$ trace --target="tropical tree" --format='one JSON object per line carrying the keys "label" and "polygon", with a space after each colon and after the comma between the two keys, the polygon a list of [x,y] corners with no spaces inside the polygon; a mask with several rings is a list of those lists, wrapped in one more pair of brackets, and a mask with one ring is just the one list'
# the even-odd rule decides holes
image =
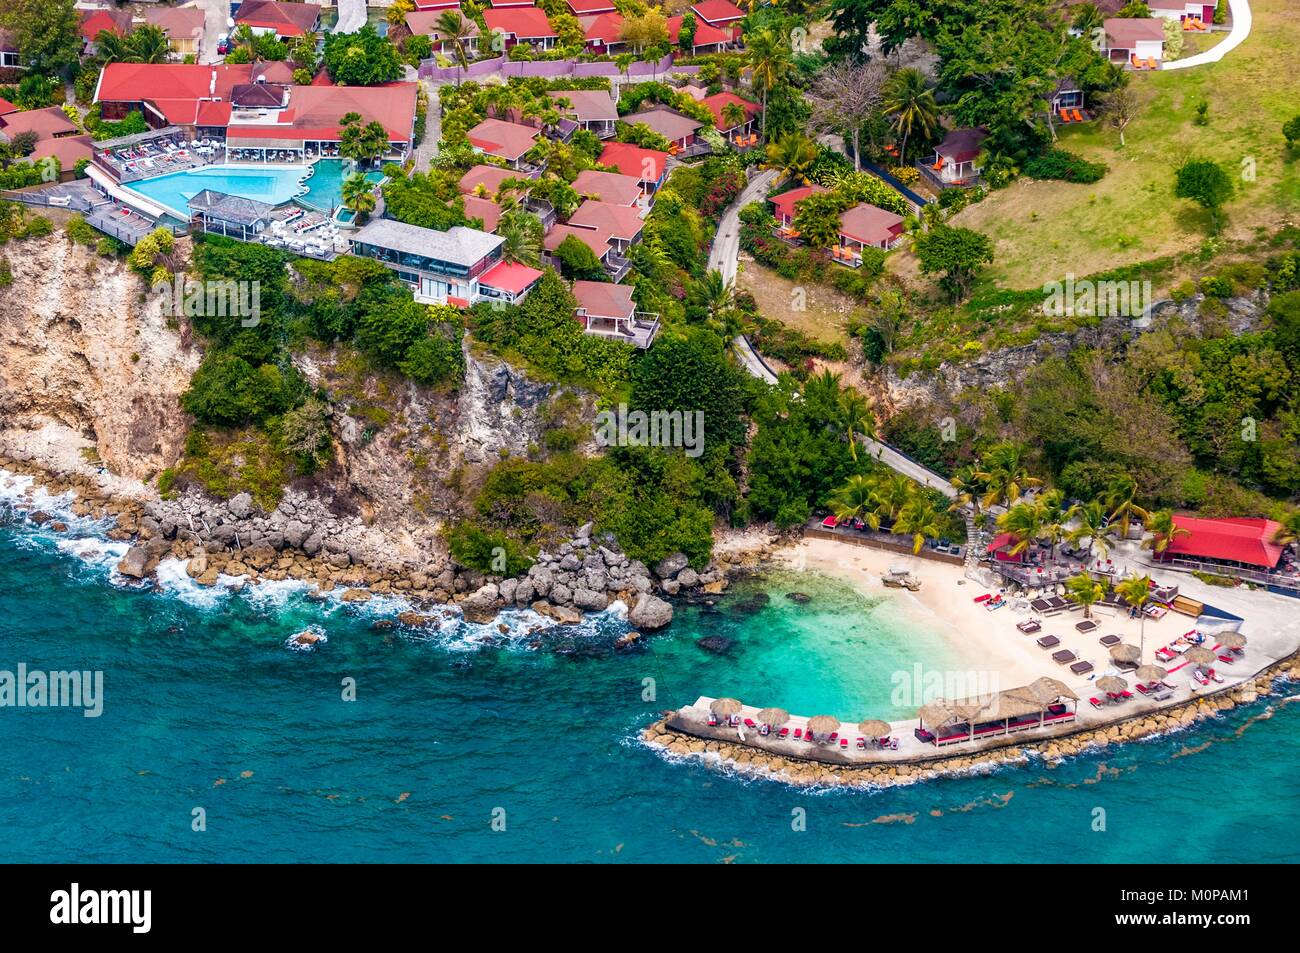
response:
{"label": "tropical tree", "polygon": [[856,462],[858,458],[857,454],[858,436],[873,437],[875,430],[875,421],[870,400],[853,388],[847,388],[841,392],[839,399],[842,425],[848,440],[852,459]]}
{"label": "tropical tree", "polygon": [[1101,583],[1095,580],[1087,573],[1083,572],[1069,578],[1066,582],[1066,594],[1069,599],[1083,606],[1084,610],[1084,618],[1091,618],[1091,607],[1102,599],[1105,594],[1105,588]]}
{"label": "tropical tree", "polygon": [[169,62],[170,48],[166,33],[160,28],[152,24],[142,24],[124,36],[102,29],[95,41],[98,60],[104,64],[115,62],[139,64],[157,64]]}
{"label": "tropical tree", "polygon": [[1068,513],[1068,517],[1073,524],[1065,536],[1072,546],[1076,546],[1085,538],[1089,540],[1089,554],[1098,548],[1101,552],[1101,558],[1105,558],[1110,549],[1109,537],[1112,531],[1109,526],[1107,512],[1100,502],[1090,501],[1072,506]]}
{"label": "tropical tree", "polygon": [[1041,508],[1035,503],[1021,501],[1010,506],[997,520],[998,529],[1013,536],[1016,541],[1005,551],[1010,555],[1017,556],[1023,553],[1043,535],[1043,521]]}
{"label": "tropical tree", "polygon": [[340,118],[340,155],[352,159],[360,164],[370,163],[382,156],[389,148],[388,133],[384,126],[375,120],[362,126],[362,116],[353,110]]}
{"label": "tropical tree", "polygon": [[[1300,509],[1293,509],[1286,513],[1279,522],[1279,528],[1273,537],[1273,542],[1283,545],[1292,544],[1300,541]],[[1177,529],[1173,532],[1187,534],[1187,530]]]}
{"label": "tropical tree", "polygon": [[855,171],[861,169],[860,135],[864,125],[878,115],[884,100],[884,90],[890,77],[883,61],[874,59],[862,61],[846,58],[833,61],[822,70],[812,88],[809,98],[813,108],[812,125],[820,131],[834,132],[846,136],[851,140]]}
{"label": "tropical tree", "polygon": [[1115,585],[1115,592],[1138,611],[1140,622],[1140,647],[1143,653],[1145,648],[1144,636],[1145,616],[1144,607],[1150,599],[1152,581],[1148,575],[1127,577]]}
{"label": "tropical tree", "polygon": [[875,481],[868,475],[856,474],[849,477],[847,481],[833,492],[828,501],[831,510],[838,520],[843,521],[862,519],[875,529],[879,529],[880,521],[875,509]]}
{"label": "tropical tree", "polygon": [[368,182],[362,173],[353,173],[344,180],[342,187],[342,200],[345,207],[352,210],[356,215],[359,224],[364,224],[375,210],[377,204],[377,200],[372,184]]}
{"label": "tropical tree", "polygon": [[744,124],[746,120],[747,114],[746,110],[740,103],[733,101],[729,101],[723,105],[721,112],[721,116],[726,129],[733,129]]}
{"label": "tropical tree", "polygon": [[767,110],[769,92],[784,80],[791,67],[791,51],[789,35],[783,31],[773,27],[766,27],[744,37],[748,52],[748,64],[751,70],[751,83],[761,91],[762,116],[761,123],[761,135],[766,139]]}
{"label": "tropical tree", "polygon": [[801,133],[791,132],[766,145],[766,157],[768,166],[780,170],[785,176],[807,184],[809,175],[818,155],[818,148],[813,141]]}
{"label": "tropical tree", "polygon": [[1040,539],[1050,545],[1050,557],[1054,562],[1056,555],[1056,548],[1068,531],[1069,516],[1068,511],[1064,506],[1064,493],[1055,487],[1043,493],[1034,501],[1039,511],[1042,527]]}
{"label": "tropical tree", "polygon": [[1234,194],[1234,183],[1232,178],[1222,166],[1210,160],[1189,159],[1176,169],[1175,197],[1192,200],[1207,210],[1210,215],[1211,232],[1217,232],[1219,225],[1218,216],[1222,207]]}
{"label": "tropical tree", "polygon": [[1177,525],[1171,509],[1164,509],[1151,512],[1145,522],[1145,527],[1152,535],[1142,541],[1141,547],[1151,549],[1155,555],[1165,552],[1174,539],[1181,535],[1191,535],[1189,531]]}
{"label": "tropical tree", "polygon": [[457,85],[461,82],[464,69],[468,66],[467,41],[474,31],[474,24],[463,17],[458,9],[448,9],[441,13],[437,22],[437,30],[443,39],[452,43],[454,55],[458,66]]}
{"label": "tropical tree", "polygon": [[1021,443],[1005,442],[993,446],[983,456],[980,467],[974,476],[985,485],[983,505],[988,508],[998,504],[1010,505],[1018,500],[1025,489],[1040,486],[1043,481],[1030,475],[1027,466],[1027,448]]}
{"label": "tropical tree", "polygon": [[916,497],[917,485],[904,475],[889,470],[876,479],[873,495],[874,511],[879,521],[896,522],[906,506]]}
{"label": "tropical tree", "polygon": [[1134,517],[1143,522],[1149,518],[1150,513],[1135,503],[1137,487],[1133,479],[1125,475],[1112,480],[1103,494],[1102,501],[1110,510],[1110,521],[1119,525],[1119,539],[1127,539]]}
{"label": "tropical tree", "polygon": [[933,90],[928,87],[926,76],[919,70],[909,66],[897,71],[886,84],[883,95],[883,103],[886,114],[892,117],[894,131],[901,136],[900,159],[906,161],[908,140],[914,136],[924,139],[932,138],[939,126],[939,114]]}
{"label": "tropical tree", "polygon": [[497,235],[503,239],[502,254],[505,261],[535,267],[539,266],[542,245],[541,222],[537,217],[521,209],[515,209],[504,214],[498,224]]}
{"label": "tropical tree", "polygon": [[950,482],[957,491],[957,495],[951,507],[954,512],[968,506],[972,508],[974,515],[978,520],[981,513],[981,497],[987,490],[986,485],[979,475],[979,468],[973,464],[965,464],[957,469],[950,478]]}
{"label": "tropical tree", "polygon": [[913,539],[913,554],[919,553],[927,539],[938,539],[944,532],[946,524],[942,515],[938,511],[931,500],[923,496],[917,495],[900,510],[893,527],[893,533],[902,535],[911,534]]}

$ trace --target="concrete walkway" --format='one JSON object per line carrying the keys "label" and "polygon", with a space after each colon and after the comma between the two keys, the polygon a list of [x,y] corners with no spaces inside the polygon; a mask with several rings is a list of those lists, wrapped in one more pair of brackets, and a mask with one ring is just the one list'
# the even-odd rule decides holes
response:
{"label": "concrete walkway", "polygon": [[937,490],[950,499],[955,499],[959,493],[948,480],[886,444],[864,436],[861,441],[868,449],[874,459],[892,469],[929,488]]}
{"label": "concrete walkway", "polygon": [[367,8],[364,0],[338,0],[338,20],[332,32],[337,33],[355,33],[363,27],[367,21]]}
{"label": "concrete walkway", "polygon": [[1168,61],[1162,64],[1162,69],[1167,70],[1183,69],[1220,61],[1228,53],[1243,43],[1249,35],[1252,28],[1252,12],[1249,5],[1249,0],[1229,0],[1232,21],[1231,30],[1225,39],[1209,50],[1181,60]]}

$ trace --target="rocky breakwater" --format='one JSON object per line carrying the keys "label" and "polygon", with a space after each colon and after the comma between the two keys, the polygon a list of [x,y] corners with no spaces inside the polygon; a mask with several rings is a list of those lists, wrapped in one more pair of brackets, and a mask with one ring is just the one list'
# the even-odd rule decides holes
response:
{"label": "rocky breakwater", "polygon": [[1277,693],[1277,679],[1300,680],[1300,653],[1282,660],[1249,679],[1230,688],[1104,726],[1084,729],[1034,742],[1017,735],[1016,743],[977,752],[863,765],[833,765],[776,754],[753,745],[702,738],[669,727],[671,712],[642,731],[642,741],[670,756],[696,759],[744,774],[768,778],[799,786],[841,786],[867,789],[914,783],[935,778],[988,770],[1037,758],[1052,769],[1068,758],[1117,744],[1188,728],[1204,720]]}
{"label": "rocky breakwater", "polygon": [[458,601],[468,621],[490,623],[500,611],[510,608],[529,608],[562,624],[580,622],[584,613],[605,611],[616,600],[628,606],[628,621],[635,629],[651,631],[668,625],[673,617],[673,606],[661,595],[674,596],[690,591],[721,593],[728,584],[724,571],[711,567],[696,572],[684,554],[672,554],[651,568],[621,552],[610,534],[593,540],[591,523],[585,525],[570,539],[560,544],[553,552],[541,552],[527,573],[517,577],[485,581],[482,586]]}

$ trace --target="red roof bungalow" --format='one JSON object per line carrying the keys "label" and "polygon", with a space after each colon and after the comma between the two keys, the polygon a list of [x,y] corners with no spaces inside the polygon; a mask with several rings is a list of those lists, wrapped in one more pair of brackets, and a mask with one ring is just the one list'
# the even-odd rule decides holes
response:
{"label": "red roof bungalow", "polygon": [[512,178],[517,178],[518,174],[514,170],[483,164],[474,166],[465,173],[459,181],[458,186],[462,194],[478,194],[480,184],[488,195],[496,195],[505,181]]}
{"label": "red roof bungalow", "polygon": [[75,135],[80,132],[59,107],[53,106],[41,109],[9,113],[0,118],[0,131],[10,140],[19,135],[27,132],[36,133],[37,141]]}
{"label": "red roof bungalow", "polygon": [[[697,16],[696,30],[692,43],[692,53],[720,52],[734,37],[730,31],[718,28],[701,21]],[[667,18],[666,25],[670,44],[677,46],[684,16],[678,15]]]}
{"label": "red roof bungalow", "polygon": [[840,217],[839,246],[831,252],[836,261],[855,268],[862,264],[862,251],[867,247],[886,249],[894,247],[903,237],[903,218],[896,214],[865,203],[861,203],[843,212]]}
{"label": "red roof bungalow", "polygon": [[577,303],[575,316],[582,324],[586,333],[617,339],[641,348],[649,348],[660,326],[656,315],[638,315],[632,296],[632,286],[591,281],[574,281],[572,291]]}
{"label": "red roof bungalow", "polygon": [[623,253],[641,237],[643,224],[639,208],[588,200],[583,202],[568,220],[570,226],[592,230],[606,237],[616,252]]}
{"label": "red roof bungalow", "polygon": [[666,168],[668,153],[656,150],[642,148],[629,143],[612,142],[605,145],[598,162],[602,165],[624,175],[637,177],[646,193],[656,191],[662,184],[666,176]]}
{"label": "red roof bungalow", "polygon": [[1009,550],[1018,542],[1018,538],[1014,533],[1005,532],[996,536],[989,544],[986,551],[992,554],[996,560],[1007,562],[1024,562],[1024,553],[1011,554]]}
{"label": "red roof bungalow", "polygon": [[793,232],[792,226],[796,211],[795,206],[798,202],[814,194],[828,191],[824,187],[814,184],[809,186],[799,187],[769,198],[769,202],[773,207],[773,212],[778,222],[781,231],[789,233],[782,237],[797,238],[797,233]]}
{"label": "red roof bungalow", "polygon": [[[455,52],[455,43],[441,33],[438,27],[439,17],[453,7],[459,9],[457,5],[440,9],[422,8],[405,15],[405,22],[412,35],[422,35],[430,37],[434,51],[449,54]],[[467,17],[461,17],[467,29],[467,36],[461,39],[469,56],[476,55],[479,46],[480,32],[476,21]]]}
{"label": "red roof bungalow", "polygon": [[937,147],[933,156],[919,166],[940,187],[960,186],[974,184],[981,169],[977,162],[987,132],[983,128],[965,127],[950,131]]}
{"label": "red roof bungalow", "polygon": [[1187,533],[1176,533],[1163,553],[1158,554],[1158,558],[1200,560],[1225,563],[1269,570],[1277,568],[1285,547],[1273,541],[1280,525],[1275,521],[1259,518],[1206,519],[1176,514],[1174,525]]}
{"label": "red roof bungalow", "polygon": [[463,196],[465,215],[467,219],[479,219],[483,222],[481,230],[490,233],[494,233],[502,215],[502,208],[493,200],[467,194]]}
{"label": "red roof bungalow", "polygon": [[532,0],[491,0],[490,6],[498,8],[523,7],[529,7],[534,5]]}
{"label": "red roof bungalow", "polygon": [[484,273],[479,279],[479,293],[482,298],[502,301],[512,304],[522,301],[543,275],[542,271],[519,263],[507,262],[503,260]]}
{"label": "red roof bungalow", "polygon": [[560,108],[563,112],[578,122],[581,127],[592,132],[601,138],[609,138],[615,135],[618,116],[616,102],[609,93],[603,90],[554,90],[548,92],[548,96],[555,100],[566,100],[570,106]]}
{"label": "red roof bungalow", "polygon": [[692,5],[691,9],[698,20],[715,27],[731,27],[739,24],[746,14],[729,0],[702,0],[702,2]]}
{"label": "red roof bungalow", "polygon": [[574,16],[580,18],[586,16],[612,12],[616,11],[616,4],[611,0],[566,0],[566,4]]}
{"label": "red roof bungalow", "polygon": [[452,9],[459,10],[460,4],[459,0],[415,0],[415,6],[418,11],[440,11]]}
{"label": "red roof bungalow", "polygon": [[282,0],[246,0],[240,6],[234,18],[236,25],[247,25],[256,34],[274,34],[278,39],[292,38],[318,31],[321,7],[313,3],[295,3]]}
{"label": "red roof bungalow", "polygon": [[508,49],[520,43],[528,43],[543,49],[549,49],[554,46],[558,38],[544,11],[529,5],[514,5],[502,7],[497,5],[482,12],[490,33],[500,33],[504,39],[504,48]]}
{"label": "red roof bungalow", "polygon": [[608,53],[623,45],[622,32],[624,21],[622,14],[612,11],[591,15],[585,15],[578,18],[584,30],[585,46],[595,53]]}
{"label": "red roof bungalow", "polygon": [[250,83],[252,66],[247,64],[234,65],[136,64],[114,62],[105,66],[100,75],[94,101],[100,104],[102,119],[118,122],[134,111],[142,112],[147,123],[155,129],[169,124],[194,126],[201,100],[228,102],[233,86]]}
{"label": "red roof bungalow", "polygon": [[[756,144],[757,137],[752,144],[748,141],[752,131],[753,123],[760,110],[759,106],[731,92],[720,92],[699,101],[713,114],[715,127],[734,142],[745,145]],[[729,122],[724,117],[724,111],[728,105],[735,105],[743,109],[744,121],[735,125]]]}
{"label": "red roof bungalow", "polygon": [[546,251],[554,253],[568,236],[576,238],[588,247],[603,264],[607,264],[612,250],[611,238],[609,234],[592,228],[586,228],[565,224],[556,224],[544,237],[543,246]]}
{"label": "red roof bungalow", "polygon": [[129,10],[101,9],[80,9],[81,19],[79,29],[85,43],[87,53],[95,52],[95,43],[100,33],[105,31],[116,36],[127,36],[132,30],[132,17]]}
{"label": "red roof bungalow", "polygon": [[67,181],[76,177],[76,165],[83,160],[89,161],[93,158],[92,137],[88,135],[78,135],[59,138],[50,138],[39,141],[28,158],[33,162],[37,162],[48,157],[54,157],[59,161],[60,181]]}
{"label": "red roof bungalow", "polygon": [[1144,18],[1112,18],[1104,20],[1105,52],[1111,62],[1130,66],[1135,69],[1158,69],[1163,56],[1164,34],[1162,17]]}
{"label": "red roof bungalow", "polygon": [[671,145],[670,153],[674,154],[695,144],[697,131],[703,123],[665,107],[657,106],[644,111],[622,117],[622,121],[630,126],[638,124],[644,125],[667,140]]}
{"label": "red roof bungalow", "polygon": [[470,130],[467,135],[471,144],[477,151],[506,160],[514,169],[519,169],[523,163],[523,157],[534,145],[541,131],[535,128],[494,118],[487,118]]}
{"label": "red roof bungalow", "polygon": [[571,185],[580,196],[593,199],[606,204],[630,207],[637,205],[643,195],[640,180],[633,176],[594,170],[583,170]]}
{"label": "red roof bungalow", "polygon": [[145,10],[144,21],[161,29],[168,38],[169,48],[174,56],[198,55],[201,51],[205,28],[205,15],[203,10],[197,7],[161,7],[163,8]]}

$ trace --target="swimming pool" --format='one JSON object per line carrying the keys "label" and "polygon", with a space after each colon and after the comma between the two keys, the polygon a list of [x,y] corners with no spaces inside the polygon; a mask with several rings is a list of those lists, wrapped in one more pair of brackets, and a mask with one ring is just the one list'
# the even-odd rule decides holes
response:
{"label": "swimming pool", "polygon": [[[222,165],[173,173],[132,183],[127,187],[166,207],[182,221],[189,221],[187,201],[205,189],[277,205],[294,200],[307,207],[326,212],[342,204],[342,186],[345,176],[343,159],[320,159],[311,166],[244,166]],[[371,182],[380,181],[382,174],[371,172],[366,175]]]}

